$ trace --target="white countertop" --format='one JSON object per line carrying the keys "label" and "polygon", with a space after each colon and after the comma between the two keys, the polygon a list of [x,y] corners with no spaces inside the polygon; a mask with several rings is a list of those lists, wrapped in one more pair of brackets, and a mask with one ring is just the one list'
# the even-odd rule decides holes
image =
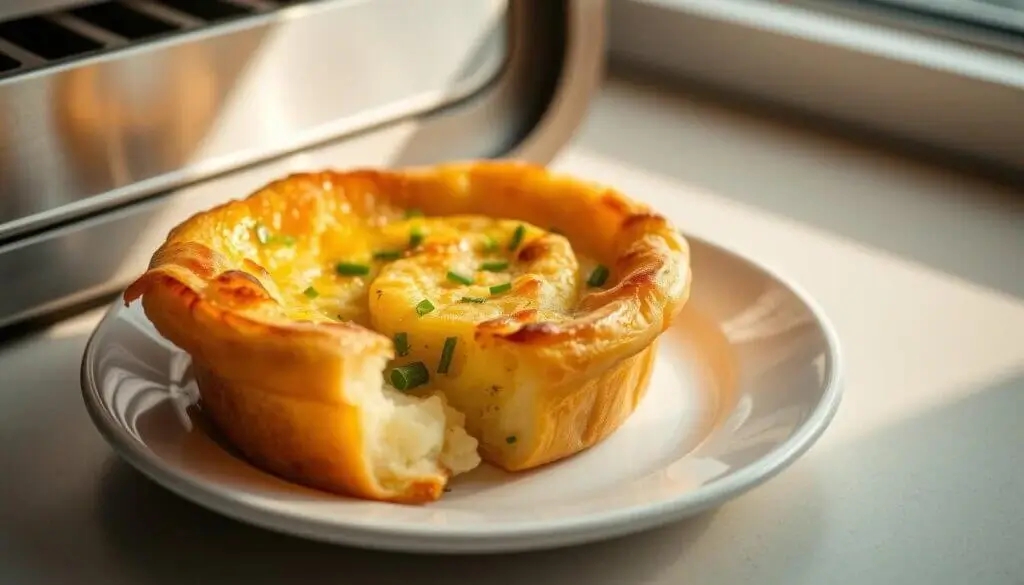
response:
{"label": "white countertop", "polygon": [[221,518],[166,493],[117,460],[89,422],[79,395],[78,366],[85,339],[101,313],[96,310],[0,347],[0,471],[0,581],[30,585],[37,583],[421,583],[556,584],[685,583],[1016,584],[1024,583],[1024,258],[1024,196],[979,180],[912,163],[872,149],[617,78],[608,82],[576,140],[557,160],[555,167],[609,183],[643,200],[681,202],[688,211],[684,229],[766,263],[796,281],[818,300],[836,325],[848,363],[845,399],[832,426],[810,452],[778,477],[721,508],[681,524],[616,541],[556,551],[501,557],[416,557],[343,549],[271,534]]}

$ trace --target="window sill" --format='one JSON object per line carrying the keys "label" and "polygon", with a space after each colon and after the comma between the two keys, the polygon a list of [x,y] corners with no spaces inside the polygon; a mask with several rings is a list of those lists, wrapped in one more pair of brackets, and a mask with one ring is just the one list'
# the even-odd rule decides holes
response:
{"label": "window sill", "polygon": [[831,120],[962,159],[1017,173],[1024,169],[1024,61],[1007,50],[946,36],[931,35],[911,26],[899,26],[834,10],[824,10],[820,2],[783,3],[760,0],[619,0],[611,4],[610,57],[614,66],[639,66]]}

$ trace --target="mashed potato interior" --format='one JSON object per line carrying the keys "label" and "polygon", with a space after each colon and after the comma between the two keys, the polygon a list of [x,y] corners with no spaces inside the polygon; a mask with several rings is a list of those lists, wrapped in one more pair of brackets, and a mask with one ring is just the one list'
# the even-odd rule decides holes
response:
{"label": "mashed potato interior", "polygon": [[442,395],[419,397],[402,393],[387,384],[375,383],[386,364],[384,360],[366,365],[363,371],[358,371],[342,385],[348,394],[347,399],[360,404],[364,415],[363,439],[369,455],[373,475],[384,488],[393,489],[404,484],[409,478],[449,473],[453,476],[473,469],[480,464],[476,439],[468,435],[464,428],[464,416],[447,405]]}

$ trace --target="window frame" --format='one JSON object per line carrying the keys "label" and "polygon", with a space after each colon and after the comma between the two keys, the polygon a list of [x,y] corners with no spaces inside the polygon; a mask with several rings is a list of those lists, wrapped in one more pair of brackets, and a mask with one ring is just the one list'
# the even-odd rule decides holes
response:
{"label": "window frame", "polygon": [[852,4],[843,0],[613,0],[610,5],[609,56],[612,67],[646,69],[832,122],[961,163],[1015,176],[1024,170],[1024,34],[1013,36],[985,27],[929,17],[919,18],[868,2]]}

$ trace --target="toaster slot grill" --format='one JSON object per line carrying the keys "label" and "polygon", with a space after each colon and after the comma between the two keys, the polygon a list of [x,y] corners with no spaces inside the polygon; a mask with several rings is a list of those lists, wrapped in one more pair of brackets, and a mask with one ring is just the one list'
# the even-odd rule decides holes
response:
{"label": "toaster slot grill", "polygon": [[108,1],[72,9],[69,14],[96,27],[107,30],[128,40],[141,40],[173,32],[179,30],[178,26],[135,10],[117,1]]}
{"label": "toaster slot grill", "polygon": [[21,64],[20,62],[4,54],[0,53],[0,72],[11,71],[9,70],[17,69]]}
{"label": "toaster slot grill", "polygon": [[46,18],[38,16],[30,16],[0,23],[0,37],[17,46],[45,59],[54,60],[85,54],[103,48],[103,44],[67,29]]}
{"label": "toaster slot grill", "polygon": [[0,53],[0,82],[57,63],[65,63],[200,29],[243,18],[256,16],[313,0],[103,0],[80,2],[73,6],[0,21],[0,44],[7,45],[0,50],[10,54]]}
{"label": "toaster slot grill", "polygon": [[160,4],[177,11],[206,21],[212,22],[249,15],[253,12],[244,6],[221,0],[158,0]]}

